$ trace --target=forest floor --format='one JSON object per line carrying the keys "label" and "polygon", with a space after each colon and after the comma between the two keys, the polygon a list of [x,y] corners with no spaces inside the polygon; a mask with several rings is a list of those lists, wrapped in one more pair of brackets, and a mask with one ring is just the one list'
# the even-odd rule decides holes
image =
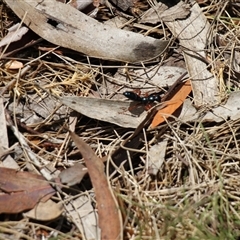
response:
{"label": "forest floor", "polygon": [[[240,118],[238,114],[239,83],[240,69],[239,65],[240,43],[239,37],[240,13],[240,4],[235,1],[198,0],[195,4],[199,5],[210,26],[208,43],[205,48],[207,69],[217,80],[217,85],[220,102],[215,105],[194,106],[194,102],[196,91],[190,92],[188,87],[182,100],[184,107],[178,105],[174,111],[169,113],[173,118],[164,117],[153,127],[152,119],[157,112],[169,104],[174,104],[174,100],[165,96],[171,91],[178,95],[186,85],[171,89],[172,85],[182,80],[191,79],[180,42],[165,23],[141,23],[138,17],[151,8],[153,1],[136,1],[132,11],[101,5],[95,18],[103,23],[120,16],[129,20],[123,24],[126,30],[144,35],[149,32],[148,37],[168,40],[168,47],[161,55],[145,63],[129,63],[87,56],[76,51],[54,45],[29,30],[21,33],[19,39],[6,37],[9,33],[8,29],[21,21],[5,3],[0,1],[1,10],[0,41],[1,52],[0,67],[0,153],[1,167],[0,186],[4,186],[8,181],[11,190],[1,187],[0,208],[0,239],[100,239],[99,225],[104,233],[114,225],[121,234],[117,239],[182,239],[187,240],[240,239]],[[44,204],[40,207],[41,197],[31,206],[36,193],[44,190],[54,191],[50,205]],[[29,173],[43,175],[52,184],[41,186],[33,183],[38,180]],[[176,110],[180,112],[189,107],[187,100],[191,104],[192,114],[185,118],[181,115],[172,114]],[[112,215],[111,209],[99,210],[103,203],[118,208],[118,215]],[[25,193],[23,194],[12,188],[18,181]],[[27,174],[18,179],[15,175],[16,170]],[[214,110],[220,106],[223,112],[216,117]],[[103,165],[88,163],[93,158]],[[15,168],[15,173],[9,172],[3,168]],[[77,142],[76,135],[85,143]],[[56,179],[62,183],[57,188]],[[158,96],[167,101],[161,103]],[[150,96],[154,96],[156,101],[151,101]],[[147,97],[147,105],[143,100]],[[32,183],[34,188],[28,188]],[[100,170],[104,166],[104,173]],[[229,104],[224,106],[231,99]]]}

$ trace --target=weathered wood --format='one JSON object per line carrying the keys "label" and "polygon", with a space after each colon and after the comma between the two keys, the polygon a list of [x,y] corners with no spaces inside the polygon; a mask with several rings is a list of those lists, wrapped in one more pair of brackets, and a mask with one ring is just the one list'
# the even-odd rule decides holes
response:
{"label": "weathered wood", "polygon": [[207,69],[208,65],[206,59],[206,52],[205,50],[210,31],[210,25],[201,10],[198,4],[194,1],[192,4],[190,16],[183,20],[178,20],[171,22],[166,22],[166,24],[175,37],[178,38],[182,47],[184,56],[186,63],[189,75],[192,81],[192,85],[195,105],[199,107],[203,105],[214,105],[220,103],[220,96],[218,90],[218,81],[211,72]]}

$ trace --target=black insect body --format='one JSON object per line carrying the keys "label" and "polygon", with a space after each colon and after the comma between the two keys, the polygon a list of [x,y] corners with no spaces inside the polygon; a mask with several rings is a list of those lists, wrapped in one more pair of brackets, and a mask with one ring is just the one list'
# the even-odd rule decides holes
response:
{"label": "black insect body", "polygon": [[155,101],[160,102],[161,100],[161,96],[160,98],[159,94],[154,93],[149,95],[150,96],[146,96],[142,97],[137,94],[137,93],[129,91],[127,91],[123,93],[124,96],[131,100],[135,101],[140,102],[145,105],[149,104],[150,103],[154,103]]}
{"label": "black insect body", "polygon": [[159,94],[154,93],[148,96],[148,101],[151,102],[151,103],[157,101],[155,102],[160,102],[161,100],[161,98]]}
{"label": "black insect body", "polygon": [[123,93],[124,96],[131,100],[135,101],[142,102],[142,97],[140,97],[137,93],[129,91],[127,91]]}

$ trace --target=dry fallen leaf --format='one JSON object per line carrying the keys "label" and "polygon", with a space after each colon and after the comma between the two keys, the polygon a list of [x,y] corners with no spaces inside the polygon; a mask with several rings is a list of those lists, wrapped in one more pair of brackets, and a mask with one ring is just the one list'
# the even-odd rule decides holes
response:
{"label": "dry fallen leaf", "polygon": [[70,132],[71,137],[75,143],[83,157],[85,161],[91,181],[93,185],[96,197],[97,207],[98,205],[99,223],[99,227],[101,230],[101,239],[122,239],[122,222],[121,215],[119,211],[119,207],[116,200],[111,188],[109,186],[104,171],[104,165],[101,160],[97,157],[92,149],[74,133]]}
{"label": "dry fallen leaf", "polygon": [[166,22],[167,21],[174,21],[178,19],[183,19],[187,17],[190,13],[190,9],[189,5],[181,1],[179,3],[174,6],[170,8],[168,8],[168,6],[166,4],[159,2],[153,7],[155,8],[151,8],[145,12],[145,13],[141,18],[140,22],[143,23],[150,23],[152,24],[157,23],[162,21]]}
{"label": "dry fallen leaf", "polygon": [[65,208],[67,210],[67,214],[71,219],[78,229],[82,234],[84,236],[83,239],[90,240],[100,240],[100,230],[97,223],[98,223],[98,218],[97,211],[93,206],[91,197],[90,197],[86,194],[82,194],[78,197],[73,199],[70,195],[71,201],[66,201]]}
{"label": "dry fallen leaf", "polygon": [[69,97],[64,97],[59,100],[67,106],[80,113],[91,118],[112,123],[124,127],[131,128],[135,128],[139,125],[146,115],[148,113],[144,112],[138,117],[134,116],[127,111],[131,103],[123,101],[103,99],[94,98],[86,97],[79,97],[71,96]]}
{"label": "dry fallen leaf", "polygon": [[71,0],[67,3],[70,5],[75,8],[79,10],[82,10],[86,8],[94,2],[91,0]]}
{"label": "dry fallen leaf", "polygon": [[45,179],[40,175],[35,174],[27,172],[23,172],[7,168],[0,168],[0,188],[2,192],[0,196],[0,213],[18,213],[32,208],[40,201],[47,201],[53,194],[54,196],[55,191]]}
{"label": "dry fallen leaf", "polygon": [[164,122],[166,118],[170,116],[182,105],[184,101],[191,91],[192,89],[190,80],[187,81],[181,84],[174,89],[174,94],[170,99],[166,99],[168,100],[168,104],[167,102],[166,106],[159,110],[153,119],[150,128],[153,128]]}
{"label": "dry fallen leaf", "polygon": [[1,39],[0,43],[0,47],[3,47],[11,44],[11,43],[19,41],[29,30],[28,28],[24,26],[20,26],[19,22],[18,24],[16,24],[10,28],[8,29],[8,33],[5,37]]}
{"label": "dry fallen leaf", "polygon": [[19,51],[35,44],[40,41],[41,41],[37,35],[26,27],[27,26],[22,26],[18,23],[8,29],[8,33],[0,42],[0,51],[1,57],[5,57],[13,54]]}
{"label": "dry fallen leaf", "polygon": [[81,182],[82,179],[87,172],[87,168],[82,164],[80,163],[76,163],[75,165],[69,168],[64,170],[59,174],[59,178],[60,178],[62,184],[67,184],[68,186],[72,186],[76,184]]}
{"label": "dry fallen leaf", "polygon": [[11,150],[8,149],[9,145],[9,142],[7,130],[7,126],[5,112],[5,108],[3,102],[3,98],[0,98],[0,127],[1,125],[0,134],[0,166],[15,169],[19,169],[19,167],[17,163],[9,154],[13,149]]}
{"label": "dry fallen leaf", "polygon": [[133,1],[131,0],[120,0],[122,1],[115,0],[111,0],[112,3],[113,1],[113,3],[124,11],[128,10],[130,7],[133,7]]}
{"label": "dry fallen leaf", "polygon": [[[82,114],[91,118],[96,119],[103,121],[108,122],[127,128],[136,128],[143,120],[146,117],[147,113],[145,110],[143,105],[136,107],[136,102],[128,100],[122,96],[123,100],[103,99],[87,97],[66,96],[59,99],[62,103],[76,111]],[[136,88],[150,89],[157,90],[153,86],[165,87],[171,85],[181,76],[187,71],[183,68],[175,67],[164,66],[157,69],[134,70],[134,75],[142,77],[142,84],[138,81],[131,83],[133,89]],[[126,77],[120,73],[115,74],[114,78],[119,80],[120,83],[126,81]],[[105,86],[101,93],[104,95]],[[146,80],[151,78],[151,82]],[[130,90],[126,88],[122,91]],[[110,89],[111,85],[107,87]],[[101,87],[99,90],[101,91]]]}
{"label": "dry fallen leaf", "polygon": [[207,112],[206,115],[202,116],[202,113],[197,111],[189,100],[185,101],[183,106],[182,111],[179,117],[182,121],[195,121],[199,119],[201,116],[201,122],[222,122],[228,120],[236,120],[240,118],[240,112],[239,103],[240,95],[240,91],[235,91],[237,92],[232,92],[229,96],[229,98],[225,104],[212,109],[212,110]]}
{"label": "dry fallen leaf", "polygon": [[21,68],[23,68],[23,63],[19,61],[13,60],[10,61],[5,64],[5,68],[11,70],[17,70]]}
{"label": "dry fallen leaf", "polygon": [[148,173],[154,175],[156,175],[160,169],[165,159],[165,155],[168,142],[169,141],[165,139],[165,140],[154,145],[149,149],[148,156],[148,160],[147,165]]}
{"label": "dry fallen leaf", "polygon": [[[171,86],[176,82],[179,77],[183,75],[186,71],[186,69],[180,67],[170,66],[160,66],[162,67],[153,68],[151,67],[147,68],[147,67],[140,69],[132,69],[131,72],[134,75],[130,77],[134,80],[130,83],[132,89],[140,89],[142,90],[147,89],[156,90],[156,86],[160,87],[158,88],[163,88]],[[125,83],[129,85],[129,82],[127,79],[126,74],[123,73],[123,70],[119,69],[117,73],[114,75],[114,79],[118,80],[117,81]],[[125,91],[130,89],[124,89]],[[136,79],[138,81],[133,81]],[[138,80],[141,79],[141,81]],[[151,81],[148,80],[151,79]],[[155,88],[152,87],[155,86]]]}
{"label": "dry fallen leaf", "polygon": [[63,206],[61,202],[58,203],[54,202],[50,199],[49,200],[43,203],[44,202],[39,202],[34,208],[29,211],[24,213],[23,215],[32,219],[43,221],[50,221],[54,219],[55,219],[61,215],[63,210]]}
{"label": "dry fallen leaf", "polygon": [[109,26],[103,24],[90,17],[89,17],[67,4],[56,1],[45,0],[36,2],[31,0],[14,1],[10,0],[4,0],[8,5],[23,22],[36,33],[44,39],[50,42],[85,54],[94,57],[129,62],[136,62],[145,61],[159,56],[166,48],[169,42],[170,41],[161,40],[146,36],[136,33],[119,29]]}

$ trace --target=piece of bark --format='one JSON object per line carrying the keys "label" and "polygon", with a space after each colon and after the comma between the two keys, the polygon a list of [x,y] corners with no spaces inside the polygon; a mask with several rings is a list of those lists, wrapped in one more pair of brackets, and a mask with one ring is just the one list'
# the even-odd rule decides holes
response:
{"label": "piece of bark", "polygon": [[210,25],[201,10],[198,4],[194,1],[191,9],[191,13],[189,17],[183,20],[178,20],[171,22],[164,22],[176,38],[178,38],[183,49],[183,52],[189,75],[192,82],[192,86],[194,98],[195,106],[199,107],[203,105],[215,105],[220,103],[220,96],[218,90],[218,81],[214,75],[208,70],[208,66],[206,58],[206,51],[205,51],[210,31]]}

